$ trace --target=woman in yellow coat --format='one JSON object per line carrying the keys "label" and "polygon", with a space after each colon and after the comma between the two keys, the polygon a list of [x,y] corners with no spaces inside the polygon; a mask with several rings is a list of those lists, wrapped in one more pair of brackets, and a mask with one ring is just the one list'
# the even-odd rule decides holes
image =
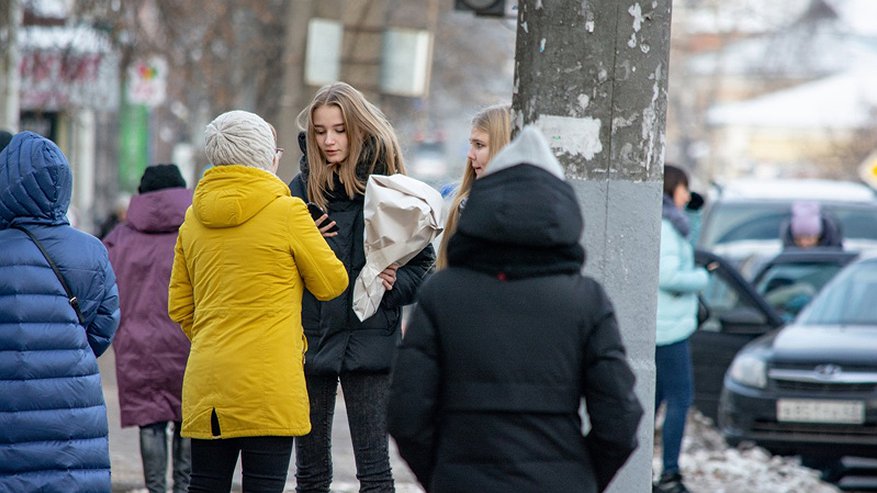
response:
{"label": "woman in yellow coat", "polygon": [[309,406],[303,370],[306,343],[301,324],[301,299],[305,288],[320,300],[329,300],[344,292],[349,282],[345,268],[332,252],[300,199],[291,197],[288,187],[275,174],[281,149],[277,149],[273,128],[258,115],[242,111],[228,111],[207,125],[205,151],[214,168],[208,170],[198,185],[178,237],[169,292],[169,314],[180,325],[192,343],[184,379],[182,402],[183,420],[182,435],[192,438],[192,473],[189,491],[230,491],[236,460],[241,456],[244,492],[281,492],[285,484],[294,437],[310,433]]}

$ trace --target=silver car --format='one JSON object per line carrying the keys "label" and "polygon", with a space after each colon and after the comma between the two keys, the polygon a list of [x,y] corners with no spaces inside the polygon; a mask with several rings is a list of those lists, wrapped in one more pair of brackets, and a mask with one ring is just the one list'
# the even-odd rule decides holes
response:
{"label": "silver car", "polygon": [[872,189],[861,183],[826,180],[802,179],[766,180],[744,179],[730,182],[711,191],[704,211],[698,243],[698,249],[710,251],[726,259],[737,268],[746,279],[751,279],[762,263],[781,251],[780,231],[781,226],[790,216],[791,205],[798,200],[810,200],[819,202],[825,210],[836,218],[841,226],[845,250],[864,251],[877,248],[877,197]]}

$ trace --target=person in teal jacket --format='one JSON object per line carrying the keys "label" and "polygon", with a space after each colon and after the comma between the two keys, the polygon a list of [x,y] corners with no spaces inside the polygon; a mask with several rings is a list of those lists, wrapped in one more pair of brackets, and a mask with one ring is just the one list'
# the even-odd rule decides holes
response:
{"label": "person in teal jacket", "polygon": [[666,406],[662,435],[662,474],[652,491],[663,493],[688,493],[687,489],[682,481],[678,462],[688,409],[691,403],[693,393],[691,362],[688,339],[697,327],[698,292],[707,286],[709,277],[706,269],[695,266],[693,247],[689,241],[690,225],[684,209],[691,198],[686,172],[672,165],[665,165],[664,172],[657,315],[655,364],[656,368],[656,411],[663,402]]}

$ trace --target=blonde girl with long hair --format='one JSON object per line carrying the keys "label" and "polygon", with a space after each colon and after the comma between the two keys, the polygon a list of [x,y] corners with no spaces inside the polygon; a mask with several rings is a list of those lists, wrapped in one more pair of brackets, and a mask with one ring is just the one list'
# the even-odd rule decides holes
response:
{"label": "blonde girl with long hair", "polygon": [[[376,314],[361,322],[352,310],[352,288],[333,300],[323,303],[306,293],[302,303],[302,318],[308,345],[305,367],[310,404],[312,433],[296,440],[297,492],[329,492],[332,477],[331,428],[339,381],[343,391],[359,480],[363,491],[391,492],[395,489],[389,461],[386,415],[391,366],[397,344],[401,339],[401,306],[414,302],[415,293],[434,263],[435,251],[429,246],[403,266],[391,266],[380,274],[387,291]],[[353,87],[341,81],[323,86],[299,117],[300,128],[299,142],[304,155],[300,165],[301,171],[290,184],[292,194],[320,209],[316,222],[331,248],[347,268],[352,284],[365,264],[363,242],[363,198],[368,177],[373,174],[388,175],[407,172],[394,129],[382,112]]]}
{"label": "blonde girl with long hair", "polygon": [[478,178],[484,173],[490,160],[503,148],[510,142],[511,128],[510,107],[504,104],[487,107],[480,111],[473,117],[471,125],[470,144],[462,180],[449,209],[446,223],[440,243],[436,267],[440,269],[447,267],[447,243],[456,231],[459,217],[473,183]]}

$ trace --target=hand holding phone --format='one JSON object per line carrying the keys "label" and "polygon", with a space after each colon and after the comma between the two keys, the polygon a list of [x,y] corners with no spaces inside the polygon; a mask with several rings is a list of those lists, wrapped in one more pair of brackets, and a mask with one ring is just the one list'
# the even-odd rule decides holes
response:
{"label": "hand holding phone", "polygon": [[323,235],[327,237],[337,235],[339,228],[335,222],[331,220],[326,212],[316,204],[308,201],[307,207],[318,228]]}

